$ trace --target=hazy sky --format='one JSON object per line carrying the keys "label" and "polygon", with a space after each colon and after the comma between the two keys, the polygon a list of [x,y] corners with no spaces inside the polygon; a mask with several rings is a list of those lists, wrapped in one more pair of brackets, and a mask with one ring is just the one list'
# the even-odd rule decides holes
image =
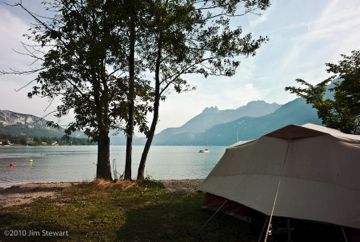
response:
{"label": "hazy sky", "polygon": [[[252,32],[254,37],[263,36],[268,36],[271,40],[259,49],[256,56],[247,58],[240,57],[241,65],[236,75],[232,77],[210,77],[206,79],[201,76],[189,76],[190,84],[195,85],[197,89],[188,93],[178,94],[174,92],[170,94],[165,102],[161,103],[160,110],[160,121],[157,127],[157,133],[168,127],[178,127],[202,111],[205,107],[216,106],[220,109],[234,109],[255,100],[265,100],[266,102],[284,104],[297,97],[284,91],[285,86],[296,85],[295,79],[300,78],[313,84],[319,83],[330,76],[325,70],[325,63],[336,63],[341,59],[340,54],[350,55],[351,50],[360,50],[360,0],[279,0],[271,1],[272,5],[261,17],[254,15],[248,15],[237,19],[231,24],[243,26],[244,33]],[[20,41],[27,41],[22,36],[30,26],[31,19],[24,11],[6,6],[3,0],[0,3],[0,70],[17,69],[25,69],[31,61],[24,56],[15,53],[12,49],[23,51]],[[39,98],[27,99],[27,92],[31,90],[29,86],[18,92],[13,91],[29,82],[34,77],[28,76],[0,76],[0,109],[31,114],[41,117],[57,107],[55,102],[45,111],[48,104],[48,100]],[[42,8],[39,0],[23,0],[24,5],[36,12]],[[73,117],[69,115],[61,119],[61,124],[68,124]],[[54,120],[51,115],[45,119]],[[9,4],[15,0],[7,0]]]}

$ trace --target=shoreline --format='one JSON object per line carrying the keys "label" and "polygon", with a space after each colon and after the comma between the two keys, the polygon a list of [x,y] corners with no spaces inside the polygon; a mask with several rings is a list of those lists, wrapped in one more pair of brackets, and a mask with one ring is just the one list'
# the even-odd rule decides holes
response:
{"label": "shoreline", "polygon": [[[69,184],[78,184],[84,182],[92,182],[90,181],[84,180],[86,181],[76,182],[36,182],[22,183],[6,185],[0,185],[0,192],[7,189],[15,187],[31,185],[42,184]],[[171,181],[175,182],[182,181],[191,181],[200,180],[202,181],[206,179],[153,179],[156,181],[164,182],[168,183]]]}
{"label": "shoreline", "polygon": [[[0,189],[0,208],[8,207],[32,202],[32,200],[41,197],[49,197],[56,198],[56,192],[64,189],[70,186],[75,185],[82,183],[83,182],[53,182],[51,183],[31,183],[15,185],[6,188]],[[197,188],[205,179],[179,179],[177,180],[173,179],[171,180],[155,180],[163,183],[166,189],[170,191],[182,191],[194,193],[197,192]]]}

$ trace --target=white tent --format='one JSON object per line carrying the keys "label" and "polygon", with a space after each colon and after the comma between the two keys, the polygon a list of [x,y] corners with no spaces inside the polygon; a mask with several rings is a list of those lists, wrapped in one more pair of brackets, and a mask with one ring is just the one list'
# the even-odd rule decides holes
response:
{"label": "white tent", "polygon": [[360,135],[345,134],[337,130],[311,124],[301,126],[289,125],[254,140],[246,142],[239,142],[227,148],[225,153],[218,163],[198,189],[205,192],[209,195],[214,195],[212,199],[221,198],[253,209],[270,216],[273,210],[273,216],[277,216],[324,222],[352,228],[360,229]]}

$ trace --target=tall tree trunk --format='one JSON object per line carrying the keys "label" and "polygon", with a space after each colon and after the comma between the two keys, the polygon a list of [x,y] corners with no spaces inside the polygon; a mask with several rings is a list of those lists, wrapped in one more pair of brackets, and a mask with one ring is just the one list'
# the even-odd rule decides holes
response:
{"label": "tall tree trunk", "polygon": [[125,174],[124,179],[127,180],[131,180],[131,176],[132,170],[131,172],[132,158],[132,142],[133,138],[134,122],[134,107],[133,103],[130,103],[129,106],[129,118],[127,132],[126,154]]}
{"label": "tall tree trunk", "polygon": [[128,96],[129,106],[129,111],[128,113],[129,117],[127,127],[127,139],[126,156],[125,171],[125,175],[124,180],[131,180],[132,150],[132,145],[134,126],[134,98],[135,100],[134,85],[135,73],[134,69],[135,61],[135,34],[134,17],[133,13],[130,18],[130,44],[129,67],[129,92]]}
{"label": "tall tree trunk", "polygon": [[109,131],[107,130],[100,130],[100,133],[98,139],[98,155],[97,174],[97,178],[99,178],[107,180],[112,180],[110,162],[110,140],[109,135],[108,137]]}
{"label": "tall tree trunk", "polygon": [[156,127],[158,120],[160,95],[159,94],[159,88],[160,84],[156,81],[156,90],[154,106],[154,113],[152,122],[144,149],[142,155],[139,166],[137,179],[142,180],[145,178],[144,175],[145,167],[147,158],[155,132]]}
{"label": "tall tree trunk", "polygon": [[[98,153],[97,174],[96,178],[99,178],[112,181],[111,169],[110,160],[110,146],[109,129],[110,131],[109,122],[109,103],[108,96],[109,92],[107,83],[104,77],[105,71],[105,65],[103,64],[104,60],[95,64],[96,67],[102,66],[102,71],[100,72],[103,78],[99,79],[96,79],[96,74],[94,74],[95,85],[94,89],[98,91],[96,96],[94,98],[96,104],[97,110],[98,128],[99,132],[98,141]],[[101,82],[103,85],[104,90],[101,90]]]}
{"label": "tall tree trunk", "polygon": [[155,132],[156,127],[158,120],[159,113],[160,93],[160,68],[162,52],[162,46],[161,41],[162,35],[162,31],[160,30],[159,40],[158,45],[158,52],[155,73],[155,94],[154,109],[154,113],[152,122],[144,149],[142,155],[139,166],[137,179],[143,180],[145,178],[144,176],[145,166],[147,158]]}

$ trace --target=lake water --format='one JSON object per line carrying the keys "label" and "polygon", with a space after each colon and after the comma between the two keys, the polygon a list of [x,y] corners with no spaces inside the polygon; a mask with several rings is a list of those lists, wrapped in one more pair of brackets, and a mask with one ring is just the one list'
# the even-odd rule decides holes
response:
{"label": "lake water", "polygon": [[[17,184],[48,182],[72,182],[89,181],[94,179],[96,175],[96,166],[93,162],[97,163],[97,146],[26,146],[18,146],[14,147],[4,146],[0,146],[0,187],[7,187]],[[204,147],[192,146],[152,146],[149,153],[145,170],[145,175],[157,180],[162,179],[204,179],[217,163],[224,153],[226,148],[225,146],[218,146],[210,147],[210,153],[198,153]],[[110,158],[112,171],[115,163],[117,172],[121,174],[124,172],[126,146],[110,146]],[[132,179],[136,178],[141,155],[143,150],[143,146],[133,146],[132,165]],[[10,163],[13,163],[13,167],[10,167]],[[32,164],[28,160],[33,160]]]}

